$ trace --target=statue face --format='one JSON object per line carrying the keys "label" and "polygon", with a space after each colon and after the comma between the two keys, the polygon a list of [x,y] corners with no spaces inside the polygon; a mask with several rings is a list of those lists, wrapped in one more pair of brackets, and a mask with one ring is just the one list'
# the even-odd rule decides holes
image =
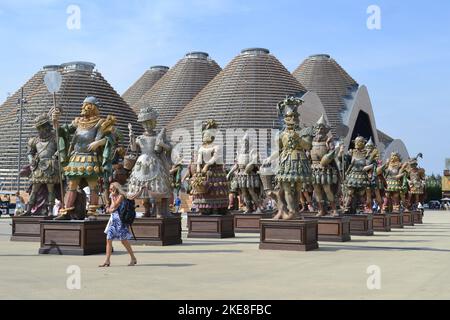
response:
{"label": "statue face", "polygon": [[365,148],[365,141],[362,139],[356,139],[355,141],[355,145],[356,149],[361,150]]}
{"label": "statue face", "polygon": [[392,154],[390,159],[391,163],[392,163],[396,164],[400,162],[400,159],[398,155],[394,154]]}
{"label": "statue face", "polygon": [[293,128],[295,125],[295,118],[294,113],[288,113],[285,117],[284,119],[285,123],[288,128]]}
{"label": "statue face", "polygon": [[156,120],[154,119],[150,119],[152,120],[148,120],[142,123],[143,126],[145,130],[150,131],[154,130],[156,127]]}
{"label": "statue face", "polygon": [[90,103],[84,103],[82,107],[81,116],[89,118],[90,117],[92,117],[98,115],[98,110],[96,106],[94,104]]}
{"label": "statue face", "polygon": [[50,124],[45,124],[38,127],[37,128],[38,133],[39,137],[43,138],[47,136],[51,130],[51,128]]}
{"label": "statue face", "polygon": [[215,131],[211,129],[208,129],[203,132],[203,142],[206,143],[212,143],[214,141],[215,137]]}

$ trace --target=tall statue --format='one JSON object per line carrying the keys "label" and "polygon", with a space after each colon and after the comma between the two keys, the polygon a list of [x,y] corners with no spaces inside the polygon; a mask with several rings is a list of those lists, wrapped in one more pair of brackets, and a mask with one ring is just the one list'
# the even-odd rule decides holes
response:
{"label": "tall statue", "polygon": [[197,165],[196,171],[191,181],[193,200],[193,206],[199,210],[200,214],[226,214],[228,206],[229,185],[224,167],[222,163],[221,145],[214,143],[217,129],[217,123],[213,120],[208,120],[202,124],[202,144],[198,150]]}
{"label": "tall statue", "polygon": [[407,163],[402,164],[402,160],[399,153],[393,152],[390,157],[388,161],[380,168],[384,175],[387,184],[386,191],[386,197],[383,206],[383,212],[400,212],[402,203],[405,209],[406,204],[404,180],[406,177],[406,169]]}
{"label": "tall statue", "polygon": [[262,185],[258,172],[259,167],[258,164],[258,155],[255,149],[250,150],[250,143],[248,134],[247,133],[243,136],[241,147],[237,156],[237,162],[231,169],[226,178],[230,181],[230,177],[237,171],[235,178],[237,183],[237,187],[241,194],[246,208],[245,213],[253,213],[251,212],[261,213],[263,209],[263,199],[260,197]]}
{"label": "tall statue", "polygon": [[338,216],[335,194],[337,192],[338,176],[338,170],[334,161],[336,155],[334,146],[332,144],[332,137],[328,135],[331,129],[322,115],[318,122],[314,125],[313,130],[314,130],[313,137],[312,148],[310,152],[312,163],[312,175],[313,185],[319,209],[317,216],[324,216],[328,214],[327,207],[327,201],[331,209],[331,216]]}
{"label": "tall statue", "polygon": [[[47,215],[51,216],[53,213],[53,207],[55,204],[55,193],[57,189],[55,186],[60,183],[58,159],[56,137],[48,114],[42,114],[35,119],[35,127],[38,132],[38,136],[31,138],[28,142],[28,158],[30,165],[31,173],[30,180],[32,185],[30,197],[29,198],[27,212],[23,215]],[[38,199],[40,194],[46,195],[46,199]]]}
{"label": "tall statue", "polygon": [[278,156],[278,170],[275,178],[277,185],[278,192],[276,194],[278,213],[273,217],[276,219],[290,220],[295,218],[295,216],[299,211],[299,199],[303,184],[311,184],[311,169],[309,161],[306,155],[306,151],[310,150],[312,145],[312,128],[308,128],[298,131],[299,119],[299,108],[304,101],[294,97],[289,97],[282,101],[278,105],[278,112],[284,119],[285,129],[280,133],[279,140],[279,149],[277,153],[272,154],[269,158],[265,160],[265,165],[271,162]]}
{"label": "tall statue", "polygon": [[[59,127],[60,141],[60,149],[64,149],[64,155],[67,159],[62,159],[66,165],[64,167],[64,174],[68,182],[68,188],[65,203],[65,208],[60,210],[61,216],[56,219],[62,220],[74,218],[79,219],[84,218],[84,213],[77,212],[76,207],[81,200],[76,200],[79,194],[79,190],[88,185],[90,192],[90,198],[87,216],[95,216],[99,207],[99,197],[100,185],[99,180],[108,184],[112,175],[112,159],[115,146],[115,126],[116,121],[115,117],[108,115],[106,119],[101,118],[99,110],[101,105],[98,99],[94,97],[87,97],[82,104],[81,116],[76,118],[70,125],[65,124]],[[53,121],[57,124],[61,114],[59,109],[52,109],[52,115]]]}
{"label": "tall statue", "polygon": [[166,141],[164,128],[157,135],[154,130],[156,127],[158,114],[151,106],[140,110],[138,117],[138,122],[141,123],[145,130],[144,134],[136,138],[132,130],[131,124],[129,124],[129,133],[132,152],[141,152],[138,158],[130,176],[128,188],[128,198],[133,199],[143,199],[144,206],[145,210],[144,217],[151,217],[151,212],[152,202],[155,202],[156,216],[159,218],[170,216],[169,207],[169,202],[172,192],[172,182],[170,174],[170,159],[171,145]]}
{"label": "tall statue", "polygon": [[416,210],[419,202],[423,201],[423,195],[425,194],[426,180],[425,169],[418,167],[418,159],[423,157],[422,153],[419,153],[416,157],[409,160],[408,167],[408,171],[407,175],[409,188],[409,197],[408,201],[411,207],[411,209]]}
{"label": "tall statue", "polygon": [[366,155],[368,160],[368,163],[374,165],[368,172],[369,177],[370,185],[367,190],[367,198],[366,207],[370,208],[372,205],[372,201],[374,195],[375,197],[377,207],[382,207],[383,203],[382,192],[384,192],[384,179],[381,172],[377,169],[380,168],[379,161],[379,152],[374,143],[373,142],[372,138],[370,138],[365,147],[366,151]]}
{"label": "tall statue", "polygon": [[[373,168],[373,164],[370,164],[367,158],[365,147],[367,141],[363,136],[358,136],[354,141],[355,148],[349,151],[347,157],[349,164],[345,174],[346,178],[344,184],[345,189],[344,210],[345,213],[355,213],[359,205],[366,206],[365,211],[370,211],[371,207],[367,208],[366,203],[367,196],[366,192],[370,185],[368,172]],[[341,149],[339,158],[342,158],[343,149]]]}

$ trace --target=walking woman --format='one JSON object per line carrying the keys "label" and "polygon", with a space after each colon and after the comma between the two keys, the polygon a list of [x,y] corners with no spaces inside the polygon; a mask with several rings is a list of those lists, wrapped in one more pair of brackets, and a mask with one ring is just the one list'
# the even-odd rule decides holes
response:
{"label": "walking woman", "polygon": [[105,232],[107,236],[106,255],[106,259],[104,263],[98,267],[110,267],[110,259],[112,252],[112,240],[120,240],[130,255],[131,259],[129,266],[133,266],[137,264],[137,261],[131,246],[128,240],[133,238],[128,226],[122,224],[119,214],[118,210],[122,202],[125,200],[126,194],[118,183],[116,182],[111,184],[109,189],[111,197],[111,206],[107,208],[106,212],[111,215],[110,219],[106,228]]}

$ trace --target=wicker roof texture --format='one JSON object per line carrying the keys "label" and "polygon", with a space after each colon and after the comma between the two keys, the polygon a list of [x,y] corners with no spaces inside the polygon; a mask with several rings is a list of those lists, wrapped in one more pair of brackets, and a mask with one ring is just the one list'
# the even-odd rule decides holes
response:
{"label": "wicker roof texture", "polygon": [[149,89],[153,87],[159,79],[165,75],[169,69],[168,67],[164,66],[153,66],[142,75],[122,96],[122,97],[132,108]]}
{"label": "wicker roof texture", "polygon": [[159,114],[157,129],[163,128],[212,80],[222,69],[214,60],[210,59],[208,53],[198,52],[192,52],[187,54],[158,81],[134,106],[135,112],[144,107],[150,106],[157,110]]}
{"label": "wicker roof texture", "polygon": [[264,128],[279,128],[279,124],[276,107],[277,103],[288,95],[295,95],[307,91],[267,49],[253,48],[244,50],[236,57],[173,119],[167,127],[169,132],[179,128],[187,129],[192,132],[194,121],[202,121],[214,118],[222,129],[238,128],[251,128],[255,129]]}
{"label": "wicker roof texture", "polygon": [[328,119],[333,130],[342,124],[342,113],[345,109],[344,98],[347,96],[359,86],[357,82],[332,58],[329,55],[323,54],[313,55],[304,60],[300,66],[293,72],[294,77],[308,89],[306,90],[315,92],[321,100],[327,114]]}

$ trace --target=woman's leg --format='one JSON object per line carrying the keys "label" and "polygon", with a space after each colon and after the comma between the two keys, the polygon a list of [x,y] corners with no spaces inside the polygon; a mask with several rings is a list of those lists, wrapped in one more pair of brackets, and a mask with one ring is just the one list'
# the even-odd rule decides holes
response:
{"label": "woman's leg", "polygon": [[101,266],[109,266],[110,264],[110,260],[112,252],[112,240],[108,240],[107,238],[106,247],[106,258],[104,264]]}
{"label": "woman's leg", "polygon": [[132,261],[136,261],[136,257],[135,256],[132,248],[128,240],[123,240],[121,241],[124,246],[129,254],[130,254],[130,256],[132,260]]}

